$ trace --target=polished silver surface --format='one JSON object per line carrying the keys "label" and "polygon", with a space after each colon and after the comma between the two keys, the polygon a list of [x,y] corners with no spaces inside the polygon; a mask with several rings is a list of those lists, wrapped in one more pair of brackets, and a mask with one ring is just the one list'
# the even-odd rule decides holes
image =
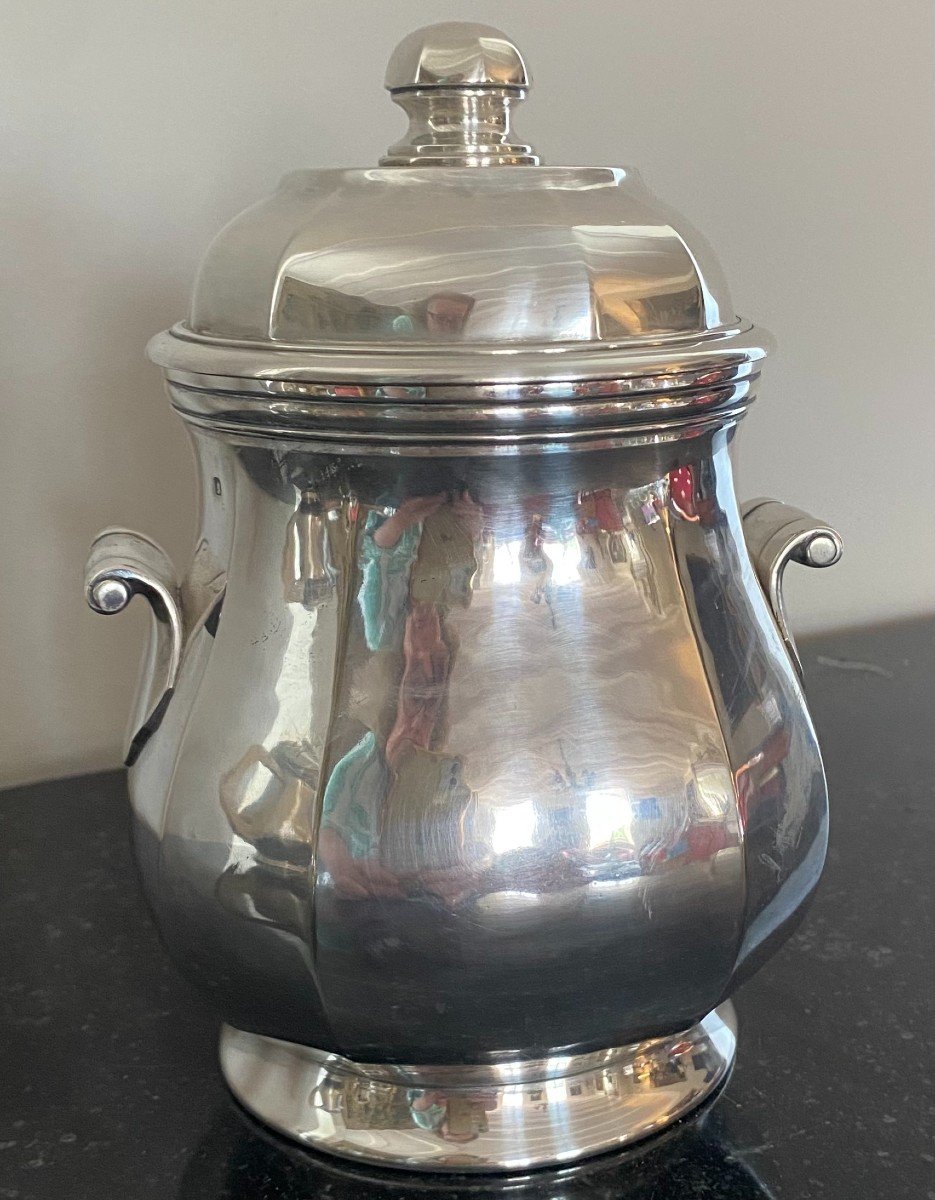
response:
{"label": "polished silver surface", "polygon": [[542,167],[528,146],[511,140],[511,112],[530,82],[520,53],[503,34],[484,26],[449,23],[418,31],[402,43],[389,63],[388,88],[410,114],[410,131],[375,168],[296,171],[284,177],[275,193],[239,216],[219,234],[201,265],[188,319],[151,343],[152,358],[169,371],[210,376],[400,390],[395,399],[431,384],[565,384],[677,373],[702,356],[716,368],[761,358],[769,338],[736,318],[718,263],[701,235],[651,194],[630,167]]}
{"label": "polished silver surface", "polygon": [[[224,1070],[242,1102],[285,1132],[372,1160],[461,1170],[464,1156],[444,1153],[456,1126],[481,1169],[566,1160],[664,1126],[713,1088],[733,1056],[733,1032],[719,1005],[790,933],[820,875],[828,835],[826,786],[781,599],[786,561],[828,566],[841,552],[835,531],[775,501],[737,507],[728,448],[753,395],[768,340],[737,320],[705,244],[648,194],[630,170],[510,164],[505,116],[499,158],[477,154],[479,121],[527,84],[522,58],[499,34],[461,27],[420,30],[393,58],[389,84],[420,120],[436,101],[449,116],[406,152],[445,156],[460,138],[461,163],[296,173],[219,235],[199,274],[189,319],[150,344],[195,444],[201,483],[201,523],[193,559],[178,584],[164,554],[135,534],[97,544],[89,566],[88,599],[99,612],[118,612],[141,589],[158,619],[130,749],[135,842],[144,886],[170,953],[234,1028],[224,1035]],[[398,1111],[402,1127],[339,1124],[328,1103],[377,1097],[380,1085],[399,1101],[413,1089],[457,1093],[455,1110],[436,1098]],[[599,1094],[601,1075],[651,1042],[669,1086]],[[558,1098],[539,1111],[522,1099],[548,1078]],[[474,1084],[497,1093],[490,1110],[463,1101]],[[698,1048],[699,1062],[671,1072],[682,1042]],[[585,1076],[594,1082],[593,1107],[571,1089]],[[327,1103],[307,1087],[316,1072],[329,1081]],[[699,1048],[710,1034],[717,1068]]]}
{"label": "polished silver surface", "polygon": [[744,532],[758,578],[767,596],[787,649],[797,670],[801,673],[801,664],[785,611],[782,584],[785,568],[790,560],[807,566],[822,568],[833,565],[840,559],[843,547],[841,536],[832,528],[801,510],[767,498],[760,498],[746,503],[742,509]]}
{"label": "polished silver surface", "polygon": [[257,405],[253,396],[170,385],[168,390],[177,411],[192,423],[220,431],[249,433],[326,442],[338,453],[367,454],[392,446],[396,454],[450,453],[453,446],[461,446],[464,453],[501,453],[540,452],[581,444],[593,444],[595,437],[635,442],[678,440],[713,423],[741,413],[753,398],[757,375],[678,394],[582,400],[573,405],[541,398],[519,405],[465,405],[328,402],[300,397]]}
{"label": "polished silver surface", "polygon": [[540,161],[529,146],[512,140],[510,126],[513,107],[522,100],[531,80],[520,52],[502,32],[490,26],[448,21],[418,30],[407,36],[391,55],[384,84],[411,120],[407,135],[381,158],[381,166],[425,163],[462,166],[535,165]]}
{"label": "polished silver surface", "polygon": [[[794,668],[746,547],[727,451],[738,418],[717,414],[692,426],[620,441],[592,437],[570,448],[531,444],[505,458],[486,447],[346,444],[190,425],[201,467],[202,527],[181,596],[186,636],[175,686],[158,717],[138,729],[131,783],[136,847],[144,885],[170,952],[236,1028],[368,1063],[490,1068],[526,1075],[531,1060],[590,1054],[689,1028],[715,1007],[789,933],[822,868],[827,834],[826,792],[820,759]],[[756,526],[758,562],[775,535],[785,548],[790,516],[785,506],[762,504]],[[124,581],[128,564],[109,562],[106,580]],[[246,1102],[264,1114],[263,1100],[237,1087]]]}
{"label": "polished silver surface", "polygon": [[372,397],[385,400],[438,399],[513,401],[544,394],[573,400],[582,395],[645,392],[661,411],[672,396],[656,394],[704,384],[706,375],[757,368],[774,342],[764,330],[739,325],[702,334],[626,344],[616,342],[579,344],[568,342],[525,347],[518,345],[461,354],[439,347],[420,347],[418,357],[406,353],[386,354],[378,347],[361,346],[355,354],[341,348],[229,341],[195,334],[183,323],[155,336],[148,345],[149,356],[174,382],[253,395],[262,415],[267,395],[324,395],[351,400]]}
{"label": "polished silver surface", "polygon": [[359,383],[384,382],[384,372],[408,368],[412,384],[422,382],[421,360],[478,382],[511,373],[514,354],[537,355],[547,373],[556,354],[576,372],[625,373],[629,351],[653,351],[662,370],[667,349],[677,360],[680,348],[703,338],[709,354],[722,336],[728,350],[738,323],[717,265],[701,239],[648,192],[633,169],[517,166],[500,169],[416,166],[293,172],[273,196],[240,216],[216,238],[198,273],[188,322],[159,345],[160,362],[171,367],[193,344],[250,351],[304,350],[308,378],[329,381],[328,362],[354,352]]}
{"label": "polished silver surface", "polygon": [[135,707],[131,716],[125,753],[128,759],[135,758],[137,736],[147,736],[150,728],[159,721],[174,687],[180,664],[183,644],[183,620],[177,575],[165,551],[149,538],[126,529],[108,528],[98,534],[91,546],[85,572],[85,591],[88,604],[95,611],[104,615],[112,615],[123,610],[135,594],[143,595],[150,604],[153,618],[153,631],[147,656],[144,662]]}
{"label": "polished silver surface", "polygon": [[451,1070],[406,1072],[388,1078],[385,1069],[358,1064],[305,1047],[253,1035],[225,1026],[221,1036],[221,1066],[231,1090],[249,1110],[277,1130],[318,1151],[410,1170],[476,1172],[517,1171],[577,1159],[624,1146],[664,1128],[702,1103],[727,1077],[736,1049],[736,1021],[729,1001],[687,1031],[582,1058],[567,1056],[540,1064],[545,1073],[521,1082],[469,1071],[453,1079]]}
{"label": "polished silver surface", "polygon": [[383,85],[392,93],[417,89],[442,90],[465,87],[522,90],[528,88],[532,80],[520,51],[501,30],[483,24],[451,21],[438,23],[415,30],[402,39],[390,56]]}
{"label": "polished silver surface", "polygon": [[729,471],[730,419],[672,441],[511,457],[451,451],[419,456],[335,454],[317,443],[193,430],[203,473],[202,573],[225,582],[223,599],[193,615],[175,691],[130,776],[144,879],[167,942],[184,968],[214,994],[232,1025],[366,1061],[485,1063],[588,1051],[684,1029],[712,1009],[790,921],[818,879],[826,835],[825,780],[796,676],[747,553]]}
{"label": "polished silver surface", "polygon": [[[269,414],[280,413],[272,404],[338,401],[325,411],[325,424],[355,416],[355,402],[365,402],[359,412],[414,415],[423,421],[433,422],[431,408],[456,408],[459,426],[475,418],[479,424],[507,420],[511,405],[522,404],[522,412],[539,410],[546,423],[588,423],[588,402],[612,403],[626,400],[633,411],[660,412],[683,409],[692,405],[692,393],[741,380],[756,380],[765,354],[773,344],[751,330],[735,330],[727,353],[725,341],[700,338],[677,349],[648,346],[641,351],[632,350],[619,377],[573,375],[564,371],[566,347],[555,346],[549,367],[521,352],[503,358],[496,380],[458,379],[445,368],[445,355],[422,363],[426,376],[422,384],[400,384],[407,359],[388,368],[390,374],[380,383],[349,383],[340,376],[350,369],[347,356],[330,360],[331,381],[302,379],[301,374],[305,351],[277,350],[265,358],[266,377],[224,373],[216,368],[229,366],[235,372],[245,366],[245,347],[231,347],[221,354],[217,348],[192,339],[192,369],[165,368],[169,382],[193,391],[234,393],[242,399],[267,400]],[[173,347],[165,332],[152,339],[148,350],[160,366]],[[525,366],[538,370],[537,379],[525,379],[519,369]],[[575,401],[574,406],[549,407],[556,401]],[[208,372],[193,369],[214,367]]]}

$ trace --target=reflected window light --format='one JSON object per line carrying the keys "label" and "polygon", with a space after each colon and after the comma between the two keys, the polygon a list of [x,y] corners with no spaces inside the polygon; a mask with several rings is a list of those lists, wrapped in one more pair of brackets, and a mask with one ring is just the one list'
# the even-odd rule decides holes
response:
{"label": "reflected window light", "polygon": [[573,538],[566,541],[546,541],[543,545],[543,552],[552,564],[553,568],[551,579],[552,585],[558,587],[578,582],[580,578],[579,567],[581,554],[577,539]]}
{"label": "reflected window light", "polygon": [[586,800],[586,809],[589,834],[589,848],[594,849],[616,840],[626,844],[632,844],[630,829],[631,811],[627,797],[616,789],[596,789],[588,792]]}
{"label": "reflected window light", "polygon": [[733,802],[733,793],[732,782],[721,766],[702,766],[694,769],[696,803],[703,816],[712,819],[723,818]]}
{"label": "reflected window light", "polygon": [[502,542],[495,546],[493,554],[493,578],[495,583],[504,584],[518,583],[521,579],[520,560],[521,542],[516,541]]}
{"label": "reflected window light", "polygon": [[498,809],[494,813],[494,824],[491,840],[491,844],[496,854],[501,854],[532,845],[534,840],[536,823],[536,815],[533,802],[529,800],[521,803]]}

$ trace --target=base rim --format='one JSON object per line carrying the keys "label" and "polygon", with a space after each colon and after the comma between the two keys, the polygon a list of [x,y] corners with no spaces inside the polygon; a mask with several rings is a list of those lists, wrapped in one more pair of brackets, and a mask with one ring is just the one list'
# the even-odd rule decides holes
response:
{"label": "base rim", "polygon": [[459,1083],[453,1067],[438,1068],[443,1086],[414,1086],[412,1080],[388,1078],[386,1066],[369,1068],[333,1054],[224,1026],[219,1041],[223,1076],[237,1100],[259,1120],[309,1149],[386,1168],[448,1173],[503,1173],[568,1163],[629,1145],[658,1133],[697,1108],[724,1083],[733,1064],[737,1041],[736,1015],[728,1000],[686,1031],[608,1050],[600,1055],[568,1056],[550,1066],[549,1077],[479,1085],[467,1066]]}

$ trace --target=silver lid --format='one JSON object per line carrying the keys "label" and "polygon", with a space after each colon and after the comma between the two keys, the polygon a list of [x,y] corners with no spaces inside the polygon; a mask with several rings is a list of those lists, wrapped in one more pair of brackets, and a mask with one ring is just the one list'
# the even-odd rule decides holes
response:
{"label": "silver lid", "polygon": [[402,41],[390,59],[385,85],[410,116],[410,129],[375,168],[299,171],[284,177],[276,193],[239,216],[215,239],[199,271],[188,319],[152,341],[149,353],[179,383],[210,375],[212,388],[242,392],[305,389],[305,394],[385,396],[387,387],[407,387],[422,400],[466,398],[513,399],[545,386],[550,396],[580,396],[582,382],[609,381],[599,394],[659,392],[659,410],[674,406],[671,392],[694,388],[721,372],[751,376],[766,347],[764,336],[737,320],[715,259],[704,242],[683,220],[656,200],[631,168],[546,167],[512,132],[512,111],[531,81],[521,54],[503,34],[487,26],[447,23],[419,30]]}

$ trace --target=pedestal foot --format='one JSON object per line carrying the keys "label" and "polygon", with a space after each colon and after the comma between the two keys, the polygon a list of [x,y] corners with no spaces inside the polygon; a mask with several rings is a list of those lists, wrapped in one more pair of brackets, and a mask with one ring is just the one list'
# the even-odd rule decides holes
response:
{"label": "pedestal foot", "polygon": [[358,1063],[307,1047],[223,1027],[219,1047],[224,1078],[239,1101],[260,1120],[310,1148],[379,1165],[414,1170],[465,1172],[505,1172],[569,1162],[626,1145],[659,1131],[690,1112],[717,1088],[730,1071],[736,1049],[736,1020],[729,1001],[682,1033],[589,1054],[494,1066],[406,1067]]}

